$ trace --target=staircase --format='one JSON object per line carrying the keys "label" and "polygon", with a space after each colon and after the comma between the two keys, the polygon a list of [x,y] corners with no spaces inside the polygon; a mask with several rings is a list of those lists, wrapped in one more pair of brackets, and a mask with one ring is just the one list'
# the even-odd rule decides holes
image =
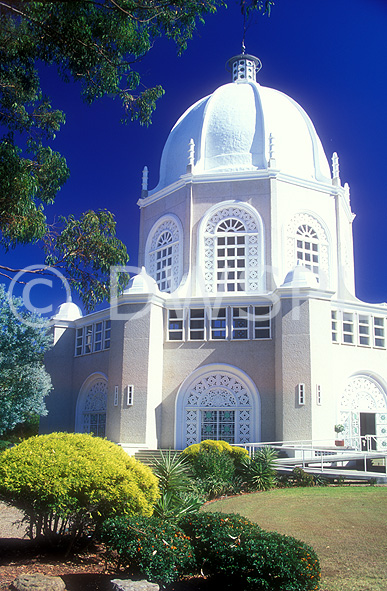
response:
{"label": "staircase", "polygon": [[181,454],[183,450],[165,449],[159,449],[153,450],[146,449],[136,452],[134,458],[139,461],[148,466],[152,467],[154,460],[160,460],[162,452],[164,455],[170,452],[172,456],[177,456]]}

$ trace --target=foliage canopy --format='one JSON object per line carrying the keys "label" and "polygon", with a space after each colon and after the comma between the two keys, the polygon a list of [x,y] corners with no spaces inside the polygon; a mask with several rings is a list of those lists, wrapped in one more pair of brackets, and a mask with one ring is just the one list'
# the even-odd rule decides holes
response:
{"label": "foliage canopy", "polygon": [[0,454],[0,494],[6,502],[15,506],[24,512],[28,521],[30,537],[43,536],[52,539],[63,536],[68,530],[74,539],[81,537],[86,533],[90,534],[102,520],[117,515],[141,515],[150,516],[153,511],[153,505],[159,495],[157,480],[150,469],[125,453],[120,447],[109,441],[86,434],[53,433],[53,434],[32,437]]}
{"label": "foliage canopy", "polygon": [[[125,265],[128,259],[125,246],[116,238],[114,216],[109,212],[86,211],[80,219],[60,217],[56,224],[49,223],[45,211],[46,206],[53,203],[58,192],[70,176],[65,157],[52,149],[50,144],[65,121],[65,114],[54,107],[41,88],[39,70],[42,65],[55,65],[63,81],[80,81],[82,98],[89,104],[106,95],[119,98],[123,106],[123,122],[136,119],[142,124],[149,124],[158,99],[165,93],[159,84],[147,89],[143,85],[136,64],[153,46],[156,39],[163,36],[174,41],[179,52],[183,51],[196,28],[206,15],[225,5],[224,0],[175,0],[169,3],[162,0],[80,0],[76,2],[56,1],[0,1],[0,126],[6,131],[0,142],[0,244],[6,251],[18,244],[27,244],[42,241],[46,256],[45,264],[62,270],[90,310],[109,293],[109,269],[111,265]],[[239,0],[245,20],[254,11],[270,12],[272,0]],[[15,270],[0,264],[0,274],[10,278]],[[125,282],[121,276],[121,287]]]}
{"label": "foliage canopy", "polygon": [[44,368],[43,355],[50,348],[51,338],[47,333],[48,325],[45,320],[23,309],[21,300],[9,297],[5,292],[4,287],[0,284],[0,395],[1,399],[0,412],[0,434],[7,430],[11,430],[14,426],[27,420],[36,414],[41,415],[47,414],[44,399],[52,389],[50,377]]}

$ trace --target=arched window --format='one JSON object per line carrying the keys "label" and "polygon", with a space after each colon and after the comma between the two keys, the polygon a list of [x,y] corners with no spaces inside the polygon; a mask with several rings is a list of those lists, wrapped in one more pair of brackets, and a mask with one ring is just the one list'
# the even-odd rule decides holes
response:
{"label": "arched window", "polygon": [[260,436],[260,401],[259,394],[255,386],[248,376],[236,368],[221,364],[215,364],[197,370],[187,378],[180,388],[176,405],[176,444],[179,449],[206,439],[227,441],[231,444],[237,443],[241,444],[258,441]]}
{"label": "arched window", "polygon": [[298,227],[296,235],[296,244],[297,262],[302,264],[318,276],[319,274],[319,242],[317,233],[310,225],[304,224]]}
{"label": "arched window", "polygon": [[301,264],[312,271],[316,276],[322,288],[328,288],[330,284],[329,275],[329,258],[327,234],[322,225],[317,219],[306,213],[299,213],[292,218],[287,228],[287,245],[286,266],[285,273],[293,269],[295,265]]}
{"label": "arched window", "polygon": [[99,437],[105,437],[106,433],[107,390],[107,381],[102,375],[98,374],[89,378],[82,387],[78,398],[76,418],[76,429],[78,432],[89,433]]}
{"label": "arched window", "polygon": [[204,266],[206,291],[210,293],[226,293],[230,294],[244,292],[256,292],[263,288],[263,250],[262,231],[259,216],[247,206],[223,206],[204,220]]}
{"label": "arched window", "polygon": [[154,278],[160,291],[171,293],[178,287],[181,277],[182,272],[181,267],[181,229],[180,224],[177,220],[170,218],[165,218],[157,223],[151,231],[146,250],[146,267],[150,276]]}

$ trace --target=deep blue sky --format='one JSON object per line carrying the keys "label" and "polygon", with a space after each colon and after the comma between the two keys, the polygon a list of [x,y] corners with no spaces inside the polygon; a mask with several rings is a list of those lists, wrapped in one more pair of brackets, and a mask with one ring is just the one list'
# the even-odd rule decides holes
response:
{"label": "deep blue sky", "polygon": [[[258,56],[264,64],[257,80],[263,85],[281,90],[296,100],[310,116],[321,139],[329,161],[333,152],[338,151],[342,181],[350,184],[352,209],[356,215],[354,223],[354,240],[357,294],[360,299],[371,302],[387,301],[387,231],[387,199],[386,180],[387,158],[387,0],[277,0],[270,17],[257,17],[246,35],[246,51]],[[208,17],[182,56],[178,58],[173,42],[158,41],[139,66],[145,85],[161,84],[167,93],[159,102],[150,128],[141,127],[138,123],[120,124],[121,108],[118,102],[106,98],[89,107],[81,102],[78,85],[59,82],[54,69],[45,70],[42,90],[51,96],[54,107],[64,109],[68,119],[52,146],[65,155],[71,170],[71,177],[58,196],[55,206],[47,209],[48,216],[73,213],[77,215],[88,209],[107,208],[116,215],[119,238],[127,245],[131,265],[137,265],[137,253],[139,212],[136,204],[141,192],[141,172],[145,164],[150,169],[149,189],[157,185],[159,162],[163,146],[170,130],[179,116],[192,104],[230,79],[224,65],[230,57],[240,52],[242,35],[242,19],[237,1],[229,0],[229,8]],[[1,258],[5,264],[22,266],[42,262],[42,255],[37,247],[23,247]],[[45,287],[45,293],[36,291],[37,305],[46,305],[52,298],[54,308],[64,300],[64,290],[50,291]]]}

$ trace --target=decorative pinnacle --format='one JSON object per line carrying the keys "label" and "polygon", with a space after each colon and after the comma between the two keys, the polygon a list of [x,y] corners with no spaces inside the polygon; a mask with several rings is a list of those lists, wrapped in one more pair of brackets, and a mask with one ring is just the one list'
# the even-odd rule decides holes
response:
{"label": "decorative pinnacle", "polygon": [[226,64],[226,69],[232,72],[232,81],[249,81],[251,80],[256,81],[256,73],[262,68],[262,64],[259,58],[249,54],[245,54],[245,48],[243,43],[242,48],[242,53],[231,58]]}
{"label": "decorative pinnacle", "polygon": [[195,146],[194,140],[191,138],[189,142],[188,155],[188,159],[187,172],[192,172],[194,166]]}
{"label": "decorative pinnacle", "polygon": [[274,167],[276,166],[275,153],[275,144],[274,137],[272,133],[270,133],[269,138],[269,167],[273,168]]}
{"label": "decorative pinnacle", "polygon": [[341,185],[340,177],[339,164],[339,160],[338,156],[336,152],[334,152],[332,156],[332,172],[333,174],[332,183],[339,186]]}
{"label": "decorative pinnacle", "polygon": [[141,195],[142,197],[146,197],[148,194],[148,168],[149,167],[145,166],[142,172],[142,190]]}
{"label": "decorative pinnacle", "polygon": [[142,172],[142,190],[147,190],[148,188],[148,168],[149,167],[145,166]]}

